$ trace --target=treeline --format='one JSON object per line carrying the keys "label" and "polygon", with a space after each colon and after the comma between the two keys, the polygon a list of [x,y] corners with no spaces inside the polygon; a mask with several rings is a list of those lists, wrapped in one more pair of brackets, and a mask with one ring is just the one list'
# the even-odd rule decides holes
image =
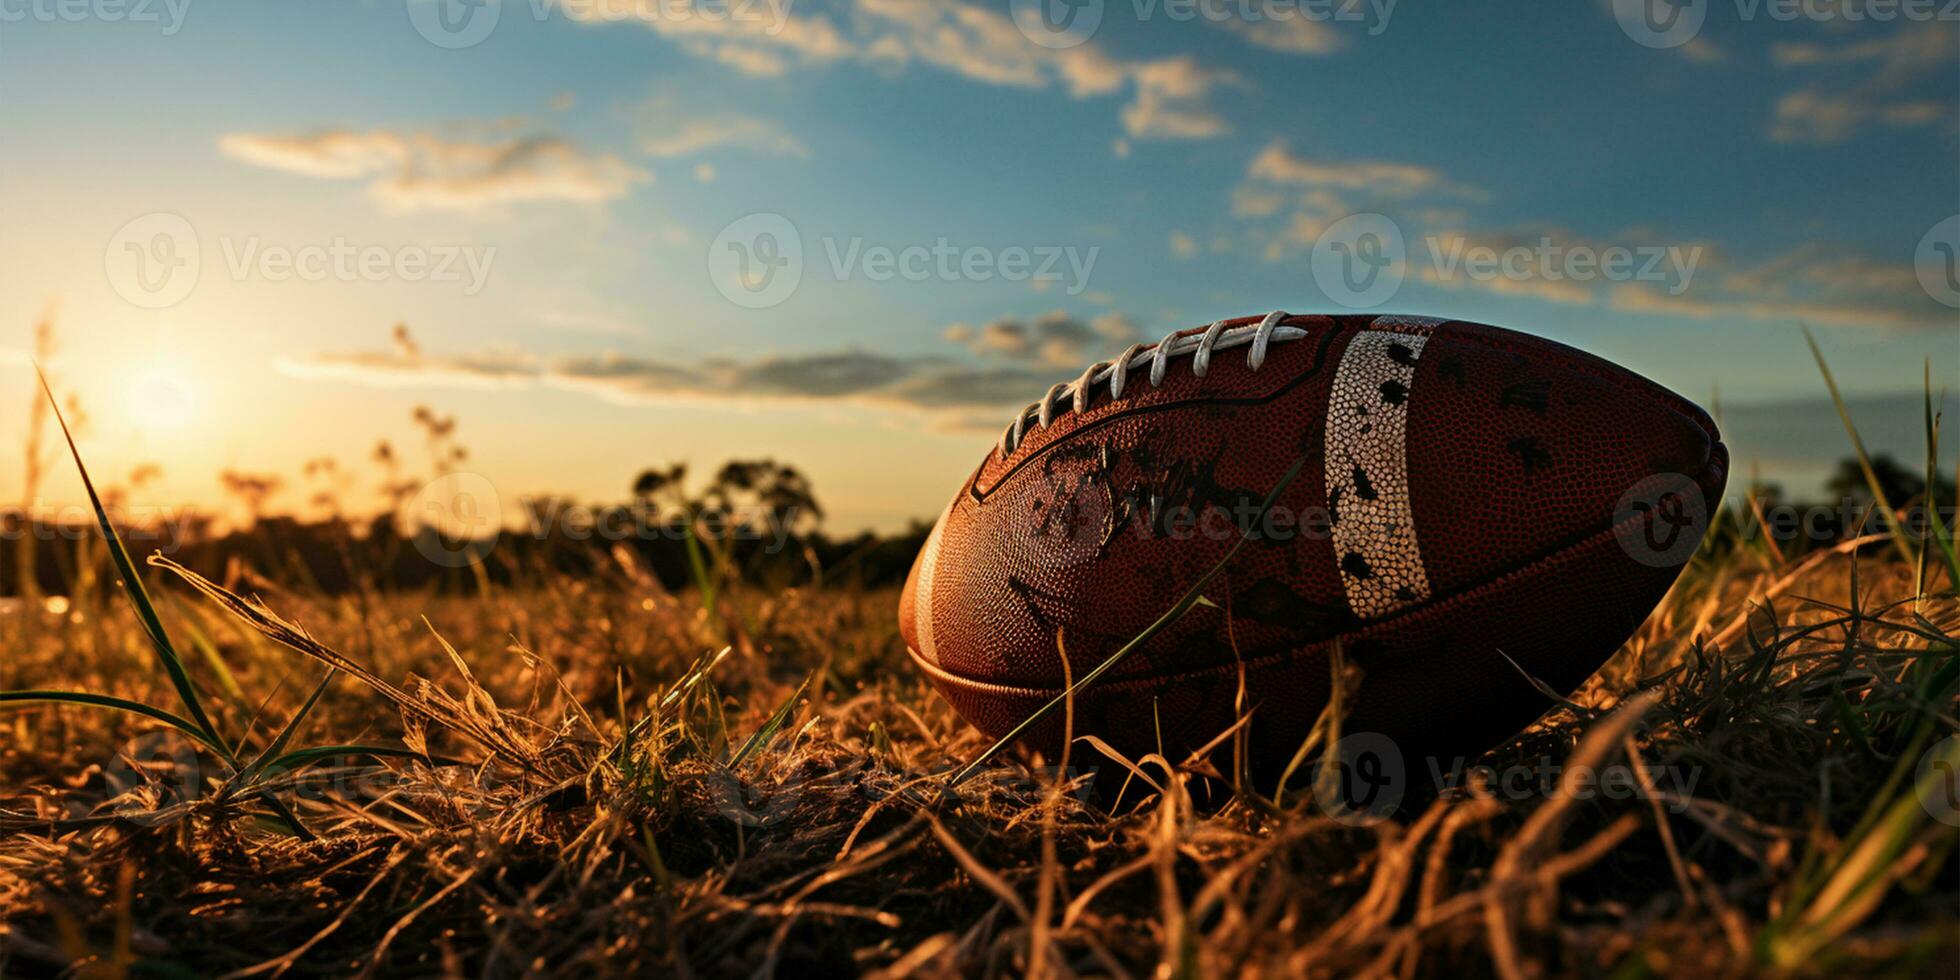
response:
{"label": "treeline", "polygon": [[[579,521],[505,530],[493,537],[457,538],[429,528],[404,529],[389,515],[359,526],[337,519],[302,521],[289,517],[264,517],[247,530],[179,540],[177,532],[151,524],[119,522],[118,531],[139,564],[155,551],[214,577],[237,581],[246,570],[290,588],[341,594],[358,589],[470,590],[486,581],[507,587],[539,583],[550,577],[624,572],[650,574],[672,591],[697,584],[697,568],[757,585],[875,587],[901,583],[928,530],[923,524],[891,537],[866,533],[836,538],[817,530],[794,530],[781,539],[738,529],[710,548],[695,540],[704,557],[699,566],[690,555],[687,529],[679,518],[651,521],[631,503],[581,509],[596,521],[641,522],[646,532],[623,535],[588,533]],[[37,595],[69,594],[82,583],[114,577],[100,533],[93,525],[25,522],[17,511],[0,514],[10,560],[0,562],[0,596],[22,596],[23,569],[31,569]]]}

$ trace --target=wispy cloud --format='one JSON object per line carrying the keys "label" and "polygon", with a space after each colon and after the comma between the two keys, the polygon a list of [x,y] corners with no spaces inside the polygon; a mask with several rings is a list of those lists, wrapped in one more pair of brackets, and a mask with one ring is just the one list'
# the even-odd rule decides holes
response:
{"label": "wispy cloud", "polygon": [[1242,222],[1237,230],[1269,261],[1279,261],[1313,245],[1331,224],[1358,211],[1379,209],[1390,204],[1414,205],[1422,203],[1481,201],[1487,196],[1479,189],[1450,178],[1436,168],[1405,162],[1381,160],[1343,160],[1309,157],[1295,153],[1283,142],[1270,143],[1249,161],[1244,179],[1231,191],[1232,214]]}
{"label": "wispy cloud", "polygon": [[1079,369],[1097,355],[1119,349],[1137,338],[1135,324],[1122,314],[1110,313],[1085,320],[1057,310],[1029,321],[1018,318],[1001,318],[977,327],[962,323],[951,325],[944,333],[945,338],[978,356],[996,359],[1032,368]]}
{"label": "wispy cloud", "polygon": [[1205,69],[1192,58],[1187,56],[1133,65],[1131,69],[1135,90],[1134,100],[1122,110],[1121,118],[1127,132],[1134,139],[1205,139],[1220,136],[1230,131],[1230,126],[1208,106],[1208,96],[1217,85],[1238,82],[1237,76],[1229,72]]}
{"label": "wispy cloud", "polygon": [[1288,54],[1311,55],[1329,55],[1347,48],[1346,38],[1329,23],[1297,15],[1254,20],[1240,17],[1233,17],[1213,22],[1257,47]]}
{"label": "wispy cloud", "polygon": [[578,391],[618,403],[705,402],[763,404],[778,402],[840,403],[918,413],[936,427],[959,426],[1025,405],[1056,381],[1073,376],[1091,358],[1114,352],[1136,335],[1134,324],[1116,313],[1085,320],[1057,313],[1027,321],[1004,317],[977,328],[955,325],[946,335],[979,359],[893,355],[857,350],[821,351],[753,358],[675,359],[613,352],[550,357],[503,349],[460,355],[426,353],[400,330],[390,348],[315,354],[276,361],[279,371],[295,378],[388,387],[404,386],[486,388],[548,386]]}
{"label": "wispy cloud", "polygon": [[709,0],[664,0],[658,4],[638,0],[595,0],[562,5],[565,14],[573,19],[596,23],[633,22],[678,42],[698,56],[714,59],[750,75],[777,76],[797,66],[828,63],[858,55],[858,47],[831,19],[819,13],[791,14],[791,0],[763,0],[747,4],[730,4]]}
{"label": "wispy cloud", "polygon": [[1910,263],[1883,261],[1838,244],[1809,243],[1747,266],[1721,270],[1677,296],[1651,283],[1623,283],[1614,287],[1610,301],[1616,309],[1693,317],[1796,321],[1852,329],[1919,329],[1952,326],[1952,312],[1926,296]]}
{"label": "wispy cloud", "polygon": [[1866,69],[1865,76],[1835,84],[1812,84],[1784,95],[1777,103],[1768,136],[1779,142],[1829,144],[1847,141],[1869,127],[1911,128],[1953,123],[1958,110],[1950,83],[1943,86],[1945,97],[1908,94],[1928,78],[1951,77],[1950,63],[1960,56],[1960,27],[1945,21],[1926,23],[1903,23],[1889,35],[1837,44],[1779,43],[1772,48],[1772,61],[1781,68],[1814,72],[1851,69]]}
{"label": "wispy cloud", "polygon": [[253,165],[318,179],[368,179],[368,192],[381,207],[395,211],[437,210],[478,211],[509,203],[530,202],[603,203],[626,195],[634,185],[651,179],[650,175],[609,153],[590,153],[560,138],[542,136],[449,137],[429,132],[329,130],[299,135],[235,133],[220,137],[219,148],[228,156]]}
{"label": "wispy cloud", "polygon": [[1284,143],[1272,143],[1260,152],[1248,166],[1247,177],[1277,184],[1367,191],[1383,197],[1406,198],[1430,191],[1459,189],[1440,172],[1430,167],[1389,161],[1327,161],[1294,155]]}
{"label": "wispy cloud", "polygon": [[811,155],[808,146],[777,122],[736,112],[691,117],[679,100],[668,95],[650,100],[640,113],[640,148],[649,155],[665,158],[685,157],[720,149],[732,149],[771,155],[807,158]]}
{"label": "wispy cloud", "polygon": [[1054,49],[1031,43],[1005,11],[1005,4],[982,4],[951,0],[852,0],[833,15],[791,8],[787,0],[758,3],[753,16],[703,15],[693,0],[648,4],[622,0],[600,0],[573,15],[593,22],[635,22],[681,44],[686,50],[750,75],[773,77],[795,70],[852,62],[890,69],[924,66],[984,84],[1033,90],[1058,89],[1075,99],[1113,96],[1129,90],[1132,97],[1119,114],[1127,134],[1134,139],[1207,139],[1229,132],[1231,127],[1207,100],[1216,87],[1238,80],[1231,72],[1204,68],[1188,57],[1134,60],[1115,57],[1094,42]]}

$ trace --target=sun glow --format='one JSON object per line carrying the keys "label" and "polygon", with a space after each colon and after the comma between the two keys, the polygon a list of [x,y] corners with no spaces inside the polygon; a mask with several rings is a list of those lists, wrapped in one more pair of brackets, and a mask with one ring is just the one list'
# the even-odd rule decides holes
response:
{"label": "sun glow", "polygon": [[199,418],[203,406],[193,373],[185,363],[170,360],[148,362],[135,370],[127,387],[126,409],[132,422],[140,428],[155,432],[175,432],[189,427]]}

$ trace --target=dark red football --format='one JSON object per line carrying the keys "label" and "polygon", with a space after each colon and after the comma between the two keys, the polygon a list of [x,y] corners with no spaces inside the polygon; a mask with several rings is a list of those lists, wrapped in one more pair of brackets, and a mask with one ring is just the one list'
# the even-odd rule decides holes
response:
{"label": "dark red football", "polygon": [[[1365,673],[1344,729],[1393,737],[1413,767],[1417,754],[1473,755],[1521,729],[1551,705],[1521,670],[1562,691],[1574,689],[1623,643],[1659,601],[1692,551],[1726,480],[1727,455],[1711,419],[1692,403],[1624,369],[1563,345],[1496,327],[1426,317],[1269,315],[1188,331],[1098,365],[1027,410],[960,489],[931,534],[900,597],[899,625],[915,660],[960,714],[990,736],[1002,735],[1065,687],[1059,637],[1078,678],[1159,617],[1226,554],[1248,525],[1253,536],[1193,609],[1077,697],[1074,726],[1133,756],[1159,748],[1178,760],[1234,723],[1239,661],[1243,661],[1255,768],[1274,773],[1293,755],[1326,703],[1333,642]],[[1300,458],[1305,465],[1262,522],[1259,504]],[[1062,732],[1059,712],[1029,736],[1052,751]]]}

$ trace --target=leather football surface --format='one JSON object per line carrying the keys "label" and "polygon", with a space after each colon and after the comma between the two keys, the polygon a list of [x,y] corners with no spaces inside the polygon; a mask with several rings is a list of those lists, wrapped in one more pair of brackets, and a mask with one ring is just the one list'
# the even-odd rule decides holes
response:
{"label": "leather football surface", "polygon": [[[1175,762],[1251,713],[1248,742],[1256,773],[1283,768],[1327,704],[1333,645],[1363,672],[1343,728],[1392,737],[1405,755],[1472,756],[1521,729],[1553,705],[1525,674],[1563,692],[1577,687],[1631,635],[1671,586],[1726,484],[1727,456],[1712,419],[1690,402],[1629,371],[1564,345],[1497,327],[1425,317],[1274,315],[1258,357],[1242,341],[1260,317],[1222,323],[1239,345],[1206,350],[1202,375],[1190,350],[1169,358],[1156,385],[1140,365],[1114,397],[1107,380],[1060,393],[1045,426],[1032,417],[974,470],[940,517],[900,596],[899,625],[915,661],[959,713],[991,737],[1004,734],[1155,621],[1241,539],[1248,540],[1196,607],[1075,697],[1074,734],[1095,734],[1132,758],[1161,750]],[[1060,712],[1032,731],[1028,742],[1052,753],[1063,735]],[[1304,466],[1263,515],[1259,506],[1297,460]]]}

